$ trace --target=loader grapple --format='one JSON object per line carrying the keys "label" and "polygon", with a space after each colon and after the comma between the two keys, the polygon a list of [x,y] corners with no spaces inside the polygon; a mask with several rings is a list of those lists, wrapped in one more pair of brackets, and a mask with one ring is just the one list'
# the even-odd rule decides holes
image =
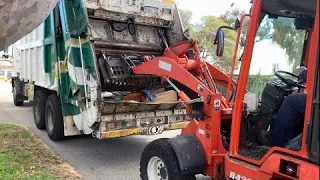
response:
{"label": "loader grapple", "polygon": [[116,57],[114,56],[108,56],[102,55],[99,59],[99,68],[101,73],[104,80],[104,84],[103,89],[107,91],[120,91],[124,89],[128,91],[139,91],[144,89],[148,87],[155,87],[159,86],[163,84],[161,78],[149,75],[136,75],[131,72],[131,67],[141,64],[144,60],[139,56],[124,56],[126,55]]}

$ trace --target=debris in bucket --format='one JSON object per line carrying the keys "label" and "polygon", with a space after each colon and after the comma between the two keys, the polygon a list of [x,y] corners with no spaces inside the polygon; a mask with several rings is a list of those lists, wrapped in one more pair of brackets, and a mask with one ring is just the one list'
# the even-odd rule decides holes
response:
{"label": "debris in bucket", "polygon": [[156,98],[153,100],[152,101],[146,100],[147,103],[164,103],[173,102],[177,102],[178,100],[177,92],[173,90],[168,90],[170,91],[167,91],[156,94]]}
{"label": "debris in bucket", "polygon": [[101,95],[103,100],[108,101],[120,102],[123,98],[123,96],[125,96],[131,92],[102,92]]}
{"label": "debris in bucket", "polygon": [[115,95],[111,92],[102,92],[101,95],[103,99],[114,96]]}
{"label": "debris in bucket", "polygon": [[152,90],[144,89],[146,90],[142,90],[142,91],[146,97],[148,99],[152,101],[156,98],[156,92],[155,94]]}
{"label": "debris in bucket", "polygon": [[143,96],[143,94],[141,93],[131,93],[127,95],[122,98],[122,101],[133,101],[142,102]]}
{"label": "debris in bucket", "polygon": [[155,89],[144,89],[143,91],[139,92],[101,92],[102,96],[105,101],[120,102],[132,102],[137,103],[141,102],[153,104],[158,103],[169,103],[176,102],[178,101],[178,97],[176,91],[172,90],[168,90],[168,91],[163,87]]}

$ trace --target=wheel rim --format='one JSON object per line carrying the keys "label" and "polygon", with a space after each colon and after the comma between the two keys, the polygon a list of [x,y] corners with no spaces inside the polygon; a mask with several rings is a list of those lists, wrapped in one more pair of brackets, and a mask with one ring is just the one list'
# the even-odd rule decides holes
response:
{"label": "wheel rim", "polygon": [[48,127],[47,127],[51,132],[53,129],[53,113],[51,108],[48,108],[47,115],[47,121],[48,125],[47,123]]}
{"label": "wheel rim", "polygon": [[168,180],[168,174],[167,169],[163,161],[159,158],[155,156],[149,160],[147,168],[148,179],[153,180]]}

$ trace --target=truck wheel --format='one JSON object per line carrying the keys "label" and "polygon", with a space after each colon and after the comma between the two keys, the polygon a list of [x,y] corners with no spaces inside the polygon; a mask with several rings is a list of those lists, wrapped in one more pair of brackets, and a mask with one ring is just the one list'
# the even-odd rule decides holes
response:
{"label": "truck wheel", "polygon": [[23,100],[19,100],[18,97],[16,88],[14,85],[13,90],[13,99],[15,106],[22,106],[23,104]]}
{"label": "truck wheel", "polygon": [[35,124],[38,129],[45,129],[45,109],[48,96],[46,92],[47,91],[41,90],[37,90],[35,94],[35,95],[33,103],[33,111]]}
{"label": "truck wheel", "polygon": [[181,175],[177,159],[173,149],[167,139],[159,139],[154,141],[147,145],[142,154],[140,162],[140,176],[142,180],[194,180],[196,179],[195,175]]}
{"label": "truck wheel", "polygon": [[45,122],[47,133],[51,140],[56,141],[62,140],[64,137],[64,124],[63,120],[62,113],[60,98],[57,96],[53,94],[48,97],[45,109]]}

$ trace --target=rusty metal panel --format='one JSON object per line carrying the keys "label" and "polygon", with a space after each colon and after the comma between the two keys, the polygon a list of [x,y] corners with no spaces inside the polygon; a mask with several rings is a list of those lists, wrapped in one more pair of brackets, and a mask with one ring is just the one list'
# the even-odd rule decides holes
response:
{"label": "rusty metal panel", "polygon": [[134,15],[137,23],[144,24],[162,26],[168,26],[173,20],[173,11],[175,7],[174,3],[163,2],[165,1],[147,0],[116,0],[118,1],[112,0],[86,0],[85,2],[88,9],[95,10],[94,16],[100,18],[106,18],[114,20],[123,20],[130,16]]}
{"label": "rusty metal panel", "polygon": [[169,111],[171,110],[167,111],[169,110],[164,110],[160,111],[156,111],[156,116],[168,116],[173,115],[173,111]]}
{"label": "rusty metal panel", "polygon": [[90,19],[90,24],[92,32],[92,38],[95,42],[96,47],[102,48],[106,51],[116,49],[119,51],[118,54],[127,54],[128,51],[135,50],[137,54],[140,51],[148,51],[153,53],[160,54],[163,52],[164,47],[162,46],[162,42],[158,35],[158,31],[156,27],[148,26],[136,25],[135,33],[131,33],[126,30],[120,32],[113,30],[112,26],[117,30],[126,27],[126,22],[119,22],[107,21],[103,19]]}
{"label": "rusty metal panel", "polygon": [[153,135],[160,134],[165,131],[170,130],[185,128],[189,123],[188,121],[184,121],[182,122],[172,123],[168,124],[156,125],[149,125],[142,127],[137,128],[135,127],[121,127],[121,129],[117,129],[109,130],[105,127],[107,126],[106,122],[103,122],[98,131],[94,133],[97,138],[101,139],[114,138],[128,136],[141,134],[142,135]]}
{"label": "rusty metal panel", "polygon": [[136,113],[136,118],[140,118],[153,117],[155,116],[155,113],[153,112],[140,112]]}
{"label": "rusty metal panel", "polygon": [[113,114],[119,113],[138,112],[144,112],[162,110],[168,110],[181,109],[185,109],[184,105],[181,104],[177,102],[175,103],[171,103],[151,104],[144,103],[128,102],[112,102],[104,101],[100,103],[100,110],[102,115]]}

